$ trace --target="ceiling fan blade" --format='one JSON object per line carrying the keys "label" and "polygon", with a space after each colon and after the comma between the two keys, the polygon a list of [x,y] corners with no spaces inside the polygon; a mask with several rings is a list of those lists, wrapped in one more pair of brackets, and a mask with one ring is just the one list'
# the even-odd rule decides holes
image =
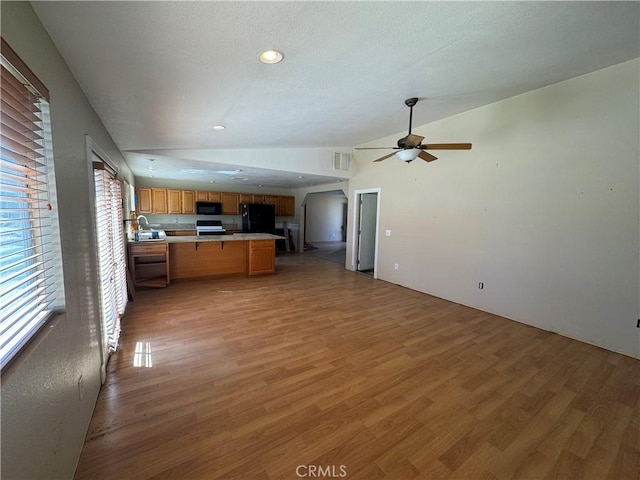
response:
{"label": "ceiling fan blade", "polygon": [[471,143],[446,143],[442,144],[427,144],[422,146],[422,149],[429,150],[469,150],[473,147]]}
{"label": "ceiling fan blade", "polygon": [[415,148],[419,146],[424,138],[424,137],[418,135],[410,134],[405,138],[405,148]]}
{"label": "ceiling fan blade", "polygon": [[382,149],[399,149],[399,147],[356,147],[353,149],[358,150],[365,150]]}
{"label": "ceiling fan blade", "polygon": [[421,151],[418,155],[418,157],[428,162],[430,162],[435,160],[438,158],[433,155],[424,151]]}
{"label": "ceiling fan blade", "polygon": [[387,155],[379,158],[373,161],[375,162],[379,162],[384,160],[395,155],[395,152],[392,153]]}

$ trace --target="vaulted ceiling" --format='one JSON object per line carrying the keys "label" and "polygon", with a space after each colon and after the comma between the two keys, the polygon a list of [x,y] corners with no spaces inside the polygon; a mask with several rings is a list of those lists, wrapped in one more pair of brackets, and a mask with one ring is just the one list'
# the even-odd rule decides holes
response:
{"label": "vaulted ceiling", "polygon": [[[411,96],[422,99],[414,111],[414,125],[420,125],[640,56],[639,2],[247,2],[46,2],[32,2],[34,9],[137,177],[148,176],[149,157],[165,165],[157,177],[190,179],[179,170],[196,172],[193,177],[224,181],[214,172],[233,169],[247,170],[247,184],[268,183],[274,186],[306,186],[304,154],[300,159],[300,168],[274,169],[273,165],[247,164],[234,160],[234,151],[252,152],[259,159],[264,149],[303,148],[349,149],[407,129],[408,113],[403,101]],[[257,55],[270,47],[284,52],[284,60],[278,65],[263,65]],[[341,177],[320,177],[316,181],[329,182]],[[227,129],[214,132],[212,125],[223,124]]]}

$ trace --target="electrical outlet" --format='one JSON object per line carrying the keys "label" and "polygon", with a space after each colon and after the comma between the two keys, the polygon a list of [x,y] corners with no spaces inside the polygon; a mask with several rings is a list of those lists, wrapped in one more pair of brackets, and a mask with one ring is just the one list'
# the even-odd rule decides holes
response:
{"label": "electrical outlet", "polygon": [[387,237],[391,236],[391,230],[385,230],[385,234]]}
{"label": "electrical outlet", "polygon": [[479,282],[478,284],[478,288],[482,290],[484,288],[484,284],[483,282]]}
{"label": "electrical outlet", "polygon": [[394,265],[394,269],[397,270],[399,269],[399,267],[398,263],[395,263]]}
{"label": "electrical outlet", "polygon": [[78,383],[78,389],[79,399],[82,401],[84,397],[84,383],[83,376],[82,374],[79,378]]}

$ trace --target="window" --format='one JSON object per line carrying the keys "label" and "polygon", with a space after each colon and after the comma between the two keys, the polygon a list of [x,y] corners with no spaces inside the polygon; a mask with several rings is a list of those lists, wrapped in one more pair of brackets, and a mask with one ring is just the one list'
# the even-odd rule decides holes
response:
{"label": "window", "polygon": [[47,90],[2,38],[1,74],[0,215],[0,363],[2,370],[53,315],[64,306],[64,293],[53,162]]}
{"label": "window", "polygon": [[106,343],[105,347],[110,351],[116,351],[120,330],[120,318],[124,313],[127,301],[126,268],[126,260],[122,211],[123,205],[122,184],[109,172],[106,164],[101,162],[99,157],[93,157],[99,161],[94,161],[94,179],[96,199],[96,221],[98,252],[99,280],[102,321]]}

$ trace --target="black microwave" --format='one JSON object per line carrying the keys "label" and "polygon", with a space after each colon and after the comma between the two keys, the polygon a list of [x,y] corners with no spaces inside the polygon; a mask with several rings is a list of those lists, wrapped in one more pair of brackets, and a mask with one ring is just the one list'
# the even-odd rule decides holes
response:
{"label": "black microwave", "polygon": [[196,202],[196,215],[222,215],[222,204],[219,202]]}

